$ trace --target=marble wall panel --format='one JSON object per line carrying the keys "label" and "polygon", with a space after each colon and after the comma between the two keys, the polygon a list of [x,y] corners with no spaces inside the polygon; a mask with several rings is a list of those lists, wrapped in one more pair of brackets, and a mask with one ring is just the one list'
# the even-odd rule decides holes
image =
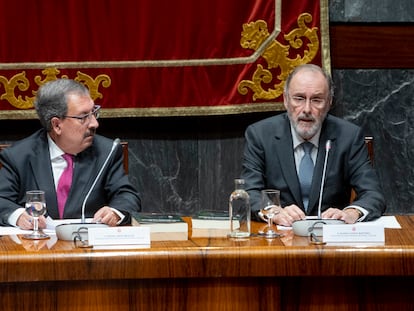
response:
{"label": "marble wall panel", "polygon": [[331,22],[414,22],[414,7],[411,0],[330,0],[330,18]]}
{"label": "marble wall panel", "polygon": [[387,201],[387,212],[394,213],[410,213],[414,212],[412,201],[414,197],[414,167],[413,163],[414,155],[414,70],[341,70],[334,72],[334,80],[337,87],[336,105],[331,112],[364,127],[367,135],[374,135],[375,166],[379,175]]}
{"label": "marble wall panel", "polygon": [[[187,215],[193,214],[200,210],[228,210],[228,198],[234,186],[234,179],[240,177],[242,152],[244,144],[244,129],[248,124],[266,116],[261,114],[254,115],[195,118],[189,118],[155,119],[150,122],[143,120],[139,126],[132,125],[130,120],[122,120],[123,125],[130,124],[115,135],[129,141],[129,174],[132,182],[140,191],[142,198],[144,211],[176,213]],[[101,133],[114,137],[114,128],[118,120],[102,120],[101,124],[107,122],[112,124],[102,125]],[[155,133],[148,127],[157,128]]]}

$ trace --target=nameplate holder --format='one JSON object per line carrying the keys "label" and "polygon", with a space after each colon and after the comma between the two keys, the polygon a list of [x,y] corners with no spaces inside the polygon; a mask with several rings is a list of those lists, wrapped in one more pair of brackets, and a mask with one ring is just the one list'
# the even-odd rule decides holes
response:
{"label": "nameplate holder", "polygon": [[379,224],[359,223],[354,224],[347,224],[331,225],[323,226],[323,242],[330,244],[385,244],[385,235],[384,226]]}
{"label": "nameplate holder", "polygon": [[88,231],[88,241],[89,245],[96,246],[131,246],[135,245],[139,246],[142,245],[146,246],[150,245],[150,228],[146,227],[124,226],[119,227],[95,228],[90,228]]}

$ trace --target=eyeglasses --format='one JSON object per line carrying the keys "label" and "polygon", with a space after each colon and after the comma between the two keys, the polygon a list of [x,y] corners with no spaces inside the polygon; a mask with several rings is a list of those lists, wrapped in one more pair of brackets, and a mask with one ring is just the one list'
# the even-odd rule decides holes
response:
{"label": "eyeglasses", "polygon": [[86,120],[90,120],[92,116],[96,119],[100,118],[99,117],[101,105],[95,105],[92,111],[89,113],[79,116],[70,116],[66,115],[62,117],[66,118],[70,118],[77,119],[79,120],[81,124],[85,124]]}
{"label": "eyeglasses", "polygon": [[290,96],[294,104],[294,105],[298,106],[303,105],[309,100],[311,105],[317,107],[321,107],[325,105],[326,101],[326,99],[319,97],[311,98],[307,98],[303,96]]}

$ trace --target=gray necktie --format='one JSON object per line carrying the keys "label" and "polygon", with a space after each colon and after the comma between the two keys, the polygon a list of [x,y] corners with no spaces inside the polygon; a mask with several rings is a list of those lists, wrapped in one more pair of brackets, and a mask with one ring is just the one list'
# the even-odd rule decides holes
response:
{"label": "gray necktie", "polygon": [[299,179],[301,187],[302,197],[303,202],[306,212],[308,207],[310,191],[311,187],[314,165],[313,161],[311,157],[311,153],[313,146],[313,144],[309,142],[301,143],[305,152],[301,160],[299,168]]}

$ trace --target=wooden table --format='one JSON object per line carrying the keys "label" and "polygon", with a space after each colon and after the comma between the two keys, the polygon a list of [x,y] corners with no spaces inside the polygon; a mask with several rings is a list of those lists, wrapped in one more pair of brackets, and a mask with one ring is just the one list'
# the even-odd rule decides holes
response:
{"label": "wooden table", "polygon": [[[22,240],[15,236],[4,236],[0,238],[0,282],[1,310],[216,310],[414,310],[414,216],[397,216],[403,229],[386,229],[386,242],[384,246],[360,247],[311,246],[306,237],[296,237],[289,230],[282,239],[268,240],[256,236],[242,242],[224,238],[191,238],[180,241],[153,241],[150,248],[127,250],[99,250],[75,248],[72,242],[60,241],[53,245]],[[255,223],[252,228],[255,232],[265,224]]]}

